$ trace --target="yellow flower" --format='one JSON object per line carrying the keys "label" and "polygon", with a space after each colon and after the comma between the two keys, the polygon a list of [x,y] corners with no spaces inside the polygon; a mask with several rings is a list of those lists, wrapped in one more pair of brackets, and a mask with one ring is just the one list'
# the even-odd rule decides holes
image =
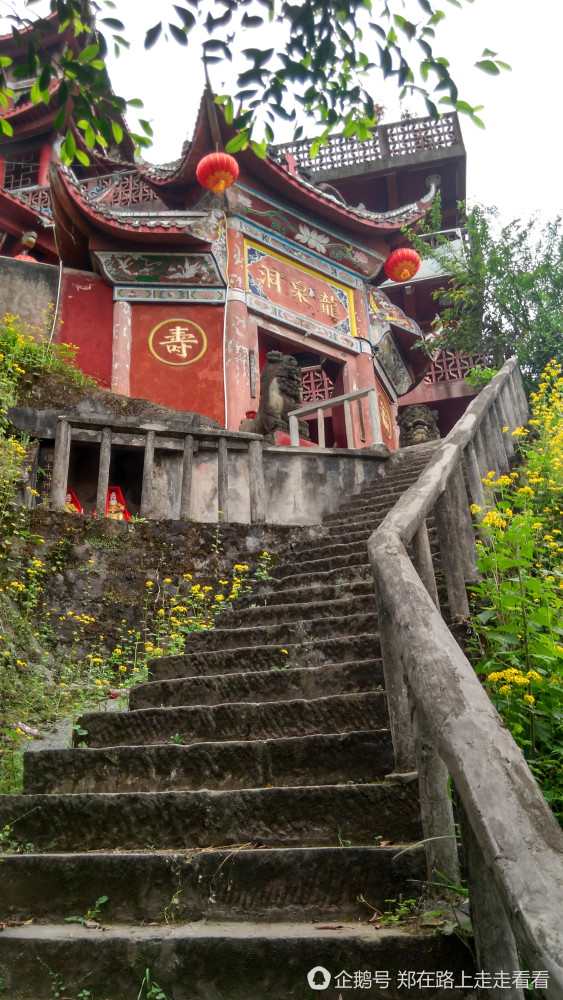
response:
{"label": "yellow flower", "polygon": [[532,706],[535,704],[535,697],[529,694],[525,694],[522,699],[527,703]]}
{"label": "yellow flower", "polygon": [[506,693],[510,693],[511,691],[511,686],[507,684],[499,688],[499,693],[501,694]]}
{"label": "yellow flower", "polygon": [[151,581],[147,581],[145,585],[148,588],[150,588],[154,586],[154,583]]}
{"label": "yellow flower", "polygon": [[166,584],[168,584],[172,583],[172,582],[171,578],[165,578],[163,582]]}
{"label": "yellow flower", "polygon": [[472,514],[476,514],[480,512],[482,508],[479,505],[475,504],[471,504],[470,506],[470,510]]}
{"label": "yellow flower", "polygon": [[282,654],[288,655],[288,650],[286,649],[281,649]]}

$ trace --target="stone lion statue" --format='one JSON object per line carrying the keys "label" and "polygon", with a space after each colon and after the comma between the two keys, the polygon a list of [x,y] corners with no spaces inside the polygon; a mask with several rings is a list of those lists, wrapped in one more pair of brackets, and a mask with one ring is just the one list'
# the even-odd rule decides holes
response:
{"label": "stone lion statue", "polygon": [[[299,408],[302,404],[301,368],[293,356],[284,355],[278,351],[270,351],[266,356],[266,362],[262,370],[260,380],[260,400],[256,417],[243,420],[239,429],[270,436],[278,429],[289,433],[289,421],[287,415],[291,411]],[[299,432],[301,438],[309,439],[308,427],[306,421],[299,421]]]}
{"label": "stone lion statue", "polygon": [[437,426],[438,411],[429,409],[425,404],[414,404],[406,407],[396,418],[400,427],[399,446],[404,447],[426,443],[440,438],[440,433]]}

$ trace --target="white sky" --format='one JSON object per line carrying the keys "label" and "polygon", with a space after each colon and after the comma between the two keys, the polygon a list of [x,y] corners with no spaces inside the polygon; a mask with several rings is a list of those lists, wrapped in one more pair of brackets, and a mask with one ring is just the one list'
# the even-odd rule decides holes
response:
{"label": "white sky", "polygon": [[[563,98],[560,69],[563,32],[563,0],[494,0],[475,0],[459,10],[442,0],[447,17],[439,26],[435,51],[450,58],[452,76],[459,84],[460,96],[474,105],[483,104],[484,132],[462,116],[461,123],[468,156],[467,192],[469,201],[498,206],[503,221],[539,212],[547,219],[563,211],[561,168],[563,149],[560,104]],[[117,14],[124,22],[133,47],[109,66],[115,90],[127,97],[140,97],[145,105],[142,116],[152,121],[155,134],[154,146],[145,156],[153,162],[164,162],[179,156],[183,140],[191,133],[203,82],[197,46],[190,43],[187,49],[161,41],[147,53],[141,45],[145,29],[166,13],[168,3],[156,4],[151,0],[116,0]],[[387,106],[384,121],[396,121],[400,115],[396,84],[374,78],[372,90],[374,98]],[[492,78],[472,67],[487,46],[514,69]],[[220,93],[227,70],[219,65],[211,70],[214,89]],[[425,114],[423,106],[408,98],[404,105],[415,114]],[[234,40],[241,47],[258,44],[251,38]],[[275,141],[284,141],[291,136],[280,131]],[[130,127],[136,124],[129,113]]]}

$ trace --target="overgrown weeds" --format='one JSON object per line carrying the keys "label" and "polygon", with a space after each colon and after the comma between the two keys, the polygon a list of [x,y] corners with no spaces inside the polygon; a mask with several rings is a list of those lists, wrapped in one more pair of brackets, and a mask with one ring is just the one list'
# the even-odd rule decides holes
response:
{"label": "overgrown weeds", "polygon": [[544,371],[538,392],[531,397],[533,414],[528,426],[513,432],[526,463],[515,472],[498,477],[491,471],[483,481],[491,501],[487,509],[471,508],[486,536],[480,541],[478,567],[483,577],[473,589],[475,610],[472,626],[476,668],[496,706],[526,758],[557,818],[563,823],[563,407],[563,379],[561,365],[551,362]]}

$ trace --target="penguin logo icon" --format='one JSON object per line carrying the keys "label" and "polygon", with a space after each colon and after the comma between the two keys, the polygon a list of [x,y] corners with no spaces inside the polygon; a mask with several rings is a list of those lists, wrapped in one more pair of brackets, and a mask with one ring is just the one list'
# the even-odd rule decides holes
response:
{"label": "penguin logo icon", "polygon": [[331,981],[331,974],[323,966],[317,966],[309,971],[306,978],[311,989],[316,990],[323,990],[327,989]]}

